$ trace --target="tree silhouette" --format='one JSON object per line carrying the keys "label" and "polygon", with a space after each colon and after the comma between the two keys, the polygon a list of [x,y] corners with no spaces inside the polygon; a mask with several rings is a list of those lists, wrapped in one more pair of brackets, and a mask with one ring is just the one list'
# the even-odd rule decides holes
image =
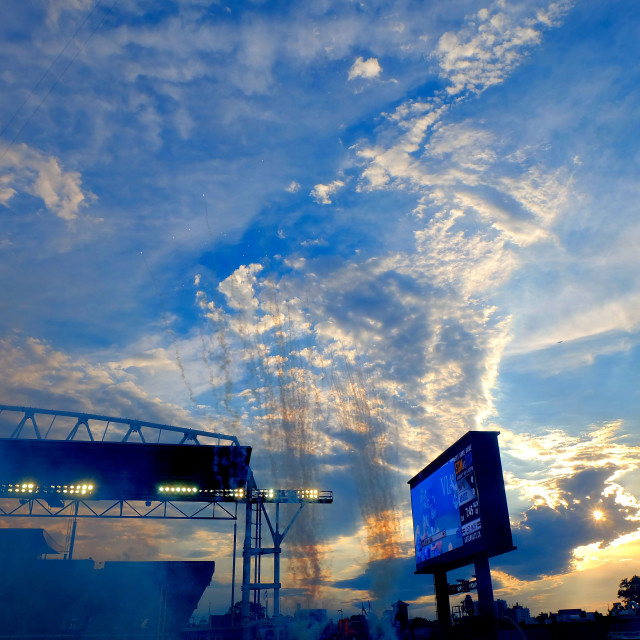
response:
{"label": "tree silhouette", "polygon": [[617,592],[618,597],[622,599],[626,605],[630,602],[640,603],[640,576],[635,575],[629,579],[625,578],[620,583],[618,593]]}
{"label": "tree silhouette", "polygon": [[[266,618],[266,611],[265,606],[254,602],[250,602],[250,616],[252,620],[260,620]],[[235,619],[239,621],[241,616],[242,610],[242,601],[237,601],[234,605],[233,610]],[[231,615],[231,608],[228,609],[227,615]]]}

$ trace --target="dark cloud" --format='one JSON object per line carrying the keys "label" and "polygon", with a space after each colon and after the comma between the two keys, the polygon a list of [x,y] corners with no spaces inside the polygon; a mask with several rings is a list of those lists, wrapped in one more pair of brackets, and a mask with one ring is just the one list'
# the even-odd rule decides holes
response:
{"label": "dark cloud", "polygon": [[[499,557],[494,561],[497,567],[523,580],[530,580],[571,570],[574,549],[579,546],[596,543],[606,546],[618,537],[637,530],[637,522],[627,519],[627,511],[615,501],[615,495],[600,496],[605,487],[604,480],[611,475],[611,468],[589,469],[582,471],[567,479],[562,480],[557,484],[564,490],[565,504],[554,509],[544,505],[535,506],[526,511],[524,519],[513,528],[513,538],[517,551]],[[601,520],[594,516],[596,510],[602,513]]]}
{"label": "dark cloud", "polygon": [[353,591],[364,591],[371,594],[375,592],[381,582],[388,582],[388,589],[383,590],[389,602],[379,602],[378,605],[384,607],[400,599],[405,601],[414,600],[422,596],[433,594],[433,580],[431,575],[415,575],[415,557],[407,558],[390,558],[370,562],[363,573],[351,579],[342,580],[332,583],[332,587]]}
{"label": "dark cloud", "polygon": [[211,555],[210,551],[204,550],[194,550],[190,552],[185,556],[188,558],[196,559],[197,558],[209,558]]}
{"label": "dark cloud", "polygon": [[599,496],[605,485],[605,480],[611,476],[616,469],[613,465],[608,465],[601,468],[593,469],[586,469],[568,478],[562,479],[558,481],[558,487],[564,492],[577,499],[581,499],[587,496]]}
{"label": "dark cloud", "polygon": [[[407,382],[424,372],[428,365],[423,347],[434,335],[434,326],[424,302],[443,295],[413,277],[393,271],[376,272],[375,263],[349,269],[338,282],[333,283],[327,296],[324,312],[340,325],[346,327],[362,340],[366,341],[371,361],[379,359],[390,364],[392,376],[399,381]],[[365,337],[385,335],[384,343]],[[383,346],[384,353],[376,351]]]}

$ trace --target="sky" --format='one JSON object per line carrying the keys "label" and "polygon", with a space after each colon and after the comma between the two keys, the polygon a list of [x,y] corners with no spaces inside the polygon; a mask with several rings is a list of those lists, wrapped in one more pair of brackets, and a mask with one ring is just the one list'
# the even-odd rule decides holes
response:
{"label": "sky", "polygon": [[[253,448],[252,467],[260,487],[333,489],[334,504],[307,506],[284,543],[282,609],[311,606],[357,613],[364,600],[381,610],[401,597],[413,616],[435,617],[432,577],[415,574],[408,480],[469,430],[498,430],[515,551],[491,560],[495,596],[530,607],[531,613],[576,607],[603,612],[616,598],[619,580],[640,572],[639,288],[640,5],[632,0],[418,1],[213,2],[206,0],[34,0],[0,6],[0,403],[119,416],[233,434]],[[224,613],[229,606],[233,528],[229,523],[83,522],[79,523],[75,555],[100,559],[215,559],[218,567],[198,611]],[[63,536],[67,523],[46,524]]]}

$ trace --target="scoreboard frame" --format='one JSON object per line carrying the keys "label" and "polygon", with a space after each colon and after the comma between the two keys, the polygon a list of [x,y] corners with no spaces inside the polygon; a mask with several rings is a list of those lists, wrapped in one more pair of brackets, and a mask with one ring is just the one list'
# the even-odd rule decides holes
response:
{"label": "scoreboard frame", "polygon": [[498,441],[499,431],[470,431],[447,449],[408,482],[410,486],[416,559],[416,573],[436,573],[442,570],[450,570],[471,564],[480,557],[489,558],[514,550]]}

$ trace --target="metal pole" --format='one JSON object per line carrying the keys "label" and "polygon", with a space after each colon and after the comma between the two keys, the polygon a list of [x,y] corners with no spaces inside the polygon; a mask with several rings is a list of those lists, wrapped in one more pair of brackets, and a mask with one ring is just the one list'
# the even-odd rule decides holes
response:
{"label": "metal pole", "polygon": [[76,530],[77,524],[77,518],[79,507],[79,501],[75,501],[75,508],[71,534],[69,546],[68,560],[72,560],[74,547]]}
{"label": "metal pole", "polygon": [[247,499],[245,513],[245,532],[243,548],[243,562],[242,597],[241,620],[243,631],[243,638],[247,640],[250,638],[250,595],[251,573],[252,525],[252,503]]}
{"label": "metal pole", "polygon": [[489,559],[485,554],[474,561],[475,571],[478,589],[478,598],[480,625],[479,632],[479,637],[483,639],[492,640],[497,637],[497,626],[494,605],[494,600],[491,577]]}
{"label": "metal pole", "polygon": [[[234,615],[235,593],[236,562],[237,529],[237,519],[234,523],[233,552],[232,561],[232,573],[231,596],[231,626],[234,627]],[[237,517],[237,502],[236,504],[236,519]]]}
{"label": "metal pole", "polygon": [[280,504],[276,502],[276,513],[275,532],[273,536],[274,548],[274,598],[273,617],[277,619],[280,615],[280,564],[281,542],[282,540],[279,531],[279,510]]}
{"label": "metal pole", "polygon": [[445,638],[449,637],[451,626],[451,618],[449,600],[449,595],[447,579],[447,573],[445,569],[439,569],[434,572],[434,582],[436,599],[437,615],[438,623],[443,632]]}

